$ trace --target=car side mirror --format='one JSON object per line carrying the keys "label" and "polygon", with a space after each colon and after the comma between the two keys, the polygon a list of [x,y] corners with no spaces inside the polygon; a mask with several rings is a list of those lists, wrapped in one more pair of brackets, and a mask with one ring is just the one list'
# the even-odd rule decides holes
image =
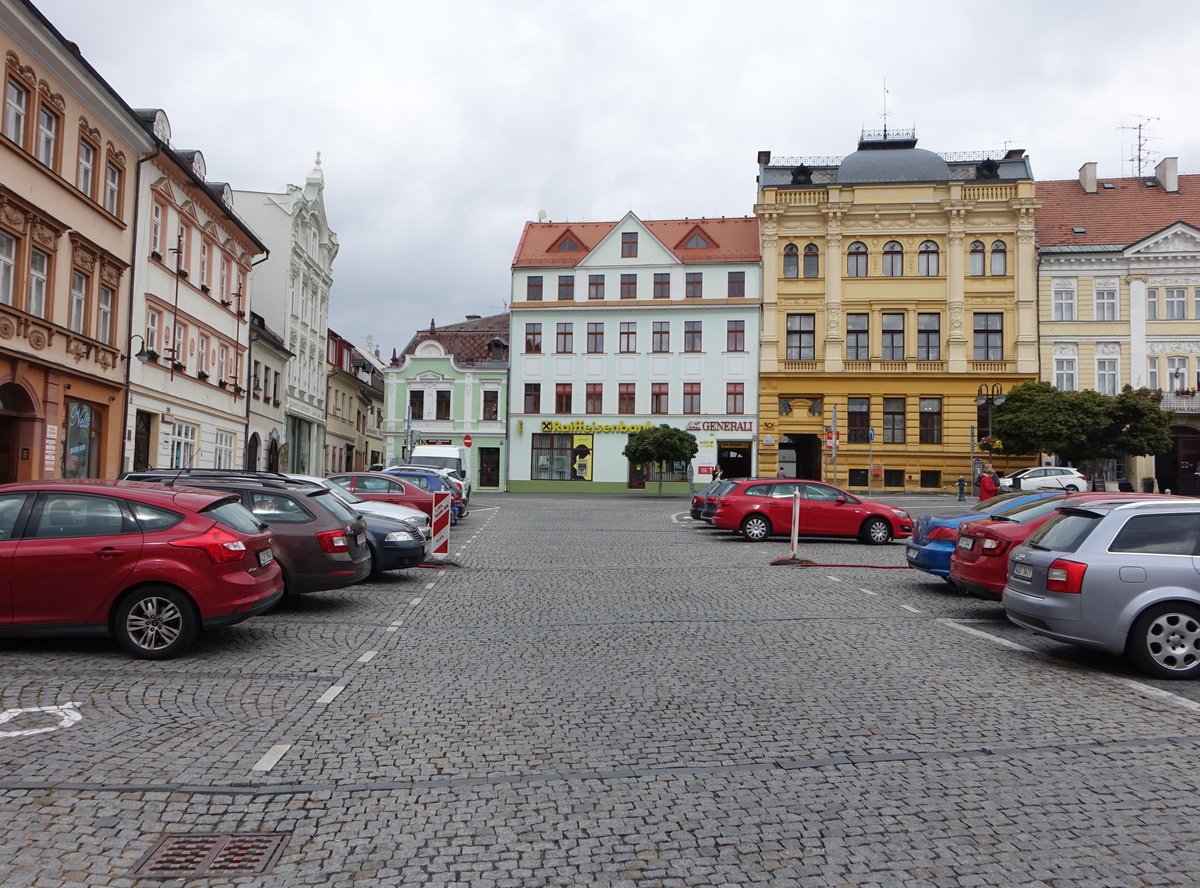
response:
{"label": "car side mirror", "polygon": [[846,503],[847,501],[845,497],[840,495],[835,499],[835,503],[840,505]]}

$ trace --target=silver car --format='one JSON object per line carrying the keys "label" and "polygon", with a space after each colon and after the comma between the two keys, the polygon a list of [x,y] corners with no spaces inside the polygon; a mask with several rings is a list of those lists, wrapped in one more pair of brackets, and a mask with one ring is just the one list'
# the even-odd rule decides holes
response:
{"label": "silver car", "polygon": [[1012,552],[1002,600],[1010,621],[1056,640],[1128,656],[1140,669],[1156,677],[1185,679],[1200,673],[1200,501],[1138,501],[1134,502],[1066,508]]}

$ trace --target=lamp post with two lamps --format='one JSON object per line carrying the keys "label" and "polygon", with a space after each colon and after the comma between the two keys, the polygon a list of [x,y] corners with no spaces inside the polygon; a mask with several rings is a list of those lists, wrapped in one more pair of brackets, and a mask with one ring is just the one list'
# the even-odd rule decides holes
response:
{"label": "lamp post with two lamps", "polygon": [[994,438],[993,429],[993,416],[995,407],[1003,404],[1006,399],[1000,383],[988,384],[984,383],[979,386],[975,400],[977,408],[987,407],[987,430],[986,435],[979,435],[981,441]]}

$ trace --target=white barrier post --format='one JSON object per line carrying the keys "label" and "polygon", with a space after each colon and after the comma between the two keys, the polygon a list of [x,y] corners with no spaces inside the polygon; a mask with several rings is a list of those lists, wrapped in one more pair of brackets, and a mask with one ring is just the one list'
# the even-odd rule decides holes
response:
{"label": "white barrier post", "polygon": [[798,557],[798,532],[801,495],[799,486],[793,491],[792,516],[792,521],[790,541],[790,557],[795,561]]}
{"label": "white barrier post", "polygon": [[449,554],[449,541],[451,494],[445,490],[432,493],[434,503],[432,520],[433,536],[431,553],[437,560],[445,560]]}

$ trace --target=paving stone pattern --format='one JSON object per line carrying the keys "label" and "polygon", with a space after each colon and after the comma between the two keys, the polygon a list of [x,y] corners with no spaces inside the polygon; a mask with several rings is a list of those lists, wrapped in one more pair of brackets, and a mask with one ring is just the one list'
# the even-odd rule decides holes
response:
{"label": "paving stone pattern", "polygon": [[[80,703],[81,721],[53,732],[0,739],[0,885],[163,885],[132,877],[137,862],[166,834],[271,832],[289,836],[282,858],[267,876],[168,884],[324,885],[877,886],[1122,886],[1194,884],[1200,857],[1200,829],[1187,813],[1199,790],[1200,712],[1193,689],[1141,681],[1118,661],[1064,655],[1005,624],[999,605],[956,596],[943,582],[903,569],[903,546],[804,541],[800,553],[819,567],[771,567],[787,542],[750,543],[688,520],[683,499],[477,494],[474,512],[451,535],[458,569],[406,571],[348,590],[305,597],[261,618],[204,637],[190,657],[161,664],[130,661],[108,641],[5,641],[0,709]],[[254,770],[268,750],[288,745],[272,768]],[[30,714],[0,730],[47,724]]]}

